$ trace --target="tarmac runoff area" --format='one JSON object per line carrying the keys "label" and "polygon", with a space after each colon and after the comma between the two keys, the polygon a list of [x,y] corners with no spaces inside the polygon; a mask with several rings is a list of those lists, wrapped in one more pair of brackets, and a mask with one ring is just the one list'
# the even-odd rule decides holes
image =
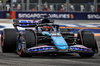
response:
{"label": "tarmac runoff area", "polygon": [[[70,53],[59,55],[32,55],[34,56],[29,58],[29,57],[24,58],[20,57],[15,53],[2,53],[1,48],[0,46],[0,66],[90,66],[88,65],[93,66],[100,66],[100,36],[96,36],[96,40],[99,48],[99,53],[94,56],[95,57],[89,58],[81,58],[78,54],[74,53]],[[67,24],[69,23],[74,24],[100,24],[99,21],[100,23],[99,19],[98,21],[92,20],[93,21],[89,20],[89,21],[84,20],[86,21],[82,20],[84,21],[78,20],[74,20],[76,21],[72,20],[73,21],[68,20],[56,20],[55,23],[62,24],[68,23]],[[9,22],[5,23],[7,22],[4,23],[4,22],[0,22],[0,26],[2,23],[5,24],[7,24],[8,26]],[[10,23],[12,23],[11,21]]]}

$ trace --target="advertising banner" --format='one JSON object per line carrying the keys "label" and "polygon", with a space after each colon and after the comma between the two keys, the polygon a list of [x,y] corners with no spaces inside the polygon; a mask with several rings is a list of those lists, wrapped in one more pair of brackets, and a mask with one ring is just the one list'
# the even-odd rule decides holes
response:
{"label": "advertising banner", "polygon": [[[79,12],[18,12],[14,13],[15,15],[15,19],[41,19],[42,18],[41,15],[50,15],[49,19],[57,19],[70,20],[100,20],[100,13],[93,13],[95,12],[91,13],[87,12],[83,13]],[[14,16],[13,13],[12,15]]]}
{"label": "advertising banner", "polygon": [[0,11],[0,19],[2,19],[6,18],[6,11]]}

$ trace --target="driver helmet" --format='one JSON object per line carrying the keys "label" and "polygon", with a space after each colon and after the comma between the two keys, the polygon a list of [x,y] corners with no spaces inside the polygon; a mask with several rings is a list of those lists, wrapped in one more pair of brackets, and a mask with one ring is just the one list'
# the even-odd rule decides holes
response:
{"label": "driver helmet", "polygon": [[42,31],[50,31],[50,26],[43,26]]}

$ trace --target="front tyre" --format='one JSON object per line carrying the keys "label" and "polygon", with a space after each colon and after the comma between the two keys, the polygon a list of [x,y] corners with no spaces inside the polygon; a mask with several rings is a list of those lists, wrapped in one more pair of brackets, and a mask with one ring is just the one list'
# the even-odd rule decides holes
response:
{"label": "front tyre", "polygon": [[27,49],[23,48],[24,45],[22,46],[23,41],[22,43],[23,37],[21,35],[19,39],[18,39],[17,52],[20,57],[31,57],[33,55],[25,53],[25,52],[23,51]]}
{"label": "front tyre", "polygon": [[82,57],[90,57],[94,56],[94,54],[98,52],[98,48],[97,45],[96,40],[93,33],[90,31],[80,31],[79,30],[78,35],[77,39],[78,37],[77,44],[81,44],[87,47],[92,49],[93,53],[80,53],[78,54]]}
{"label": "front tyre", "polygon": [[30,30],[25,30],[27,31],[23,31],[21,36],[20,36],[18,40],[17,53],[18,53],[20,57],[31,57],[32,55],[33,54],[27,53],[27,49],[35,46],[36,44],[36,39],[34,31]]}

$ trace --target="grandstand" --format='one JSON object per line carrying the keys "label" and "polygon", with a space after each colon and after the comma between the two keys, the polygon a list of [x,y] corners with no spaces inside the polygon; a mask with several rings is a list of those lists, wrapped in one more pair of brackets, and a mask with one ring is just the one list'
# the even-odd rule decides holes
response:
{"label": "grandstand", "polygon": [[[18,10],[23,11],[54,11],[69,12],[100,12],[100,0],[0,0],[0,10],[7,10],[7,6],[8,7],[12,7],[9,9],[8,10],[15,11],[13,10],[17,11]],[[45,2],[47,2],[47,6],[46,10],[45,10],[44,6]]]}
{"label": "grandstand", "polygon": [[[46,15],[50,14],[53,19],[62,19],[73,20],[71,19],[76,20],[81,20],[85,19],[83,20],[87,19],[85,20],[89,19],[87,20],[94,19],[100,19],[100,0],[0,0],[0,12],[2,15],[6,15],[2,17],[1,15],[2,18],[7,18],[5,17],[9,18],[16,19],[22,18],[20,19],[26,18],[24,19],[29,18],[27,19],[31,18],[30,19],[34,17],[39,18],[39,15],[44,14],[48,14]],[[63,16],[64,15],[66,16]],[[80,16],[77,16],[78,15]]]}

